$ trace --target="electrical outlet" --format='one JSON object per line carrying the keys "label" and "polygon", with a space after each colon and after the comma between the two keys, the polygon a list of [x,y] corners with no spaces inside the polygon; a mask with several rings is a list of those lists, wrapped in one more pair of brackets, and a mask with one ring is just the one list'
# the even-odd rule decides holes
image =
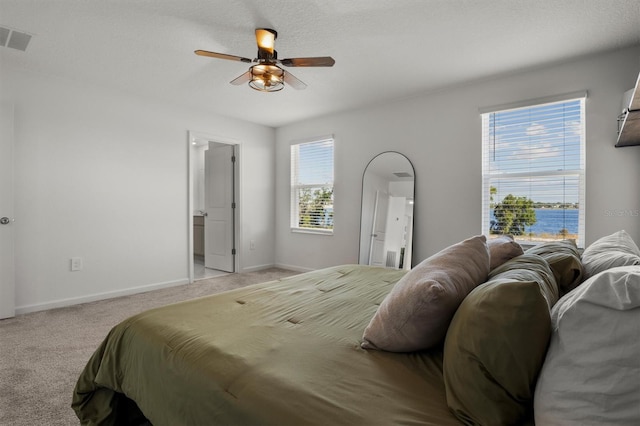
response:
{"label": "electrical outlet", "polygon": [[255,244],[255,240],[250,240],[250,247],[249,245],[250,250],[255,250],[256,245]]}
{"label": "electrical outlet", "polygon": [[71,271],[81,271],[83,268],[83,259],[80,257],[72,257],[71,260]]}

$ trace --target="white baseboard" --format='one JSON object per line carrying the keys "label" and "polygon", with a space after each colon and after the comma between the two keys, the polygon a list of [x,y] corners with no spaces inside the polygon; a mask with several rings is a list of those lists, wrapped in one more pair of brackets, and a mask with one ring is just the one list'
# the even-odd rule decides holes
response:
{"label": "white baseboard", "polygon": [[310,272],[315,270],[316,269],[292,265],[276,263],[274,266],[279,268],[291,270],[299,272]]}
{"label": "white baseboard", "polygon": [[188,277],[183,279],[135,287],[121,290],[99,293],[79,297],[55,300],[54,301],[15,307],[15,314],[17,315],[70,306],[85,303],[125,296],[166,288],[187,284],[189,283]]}
{"label": "white baseboard", "polygon": [[242,269],[241,273],[254,272],[255,272],[275,267],[275,265],[273,264],[262,264],[264,265],[259,265],[247,267],[242,268]]}

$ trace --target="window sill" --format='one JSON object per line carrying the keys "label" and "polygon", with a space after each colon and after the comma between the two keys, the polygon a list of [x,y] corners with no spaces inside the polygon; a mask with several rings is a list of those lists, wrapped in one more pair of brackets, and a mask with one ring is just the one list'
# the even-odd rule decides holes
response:
{"label": "window sill", "polygon": [[319,235],[332,236],[333,234],[333,230],[331,229],[324,229],[302,228],[293,228],[292,226],[291,231],[293,233],[312,234]]}

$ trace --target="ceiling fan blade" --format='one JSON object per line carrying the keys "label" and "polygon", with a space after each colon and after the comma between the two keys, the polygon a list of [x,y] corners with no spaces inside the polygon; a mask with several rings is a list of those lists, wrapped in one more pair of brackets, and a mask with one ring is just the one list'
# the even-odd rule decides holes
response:
{"label": "ceiling fan blade", "polygon": [[205,56],[214,58],[230,60],[239,61],[247,63],[251,63],[252,61],[251,59],[237,56],[233,55],[219,53],[202,50],[196,50],[194,54],[201,56]]}
{"label": "ceiling fan blade", "polygon": [[305,58],[291,58],[279,60],[281,64],[290,67],[330,67],[335,64],[335,60],[331,57],[309,57]]}
{"label": "ceiling fan blade", "polygon": [[265,58],[269,58],[273,57],[274,53],[275,45],[275,40],[277,37],[277,33],[275,30],[266,28],[259,28],[255,30],[256,40],[258,47],[259,54],[259,58],[262,58],[260,52],[265,52],[268,54],[263,57]]}
{"label": "ceiling fan blade", "polygon": [[251,80],[252,76],[250,71],[247,71],[241,75],[230,82],[231,84],[236,85],[240,85],[246,83],[247,83]]}
{"label": "ceiling fan blade", "polygon": [[290,72],[286,71],[284,73],[284,82],[288,85],[294,88],[294,89],[301,90],[305,89],[307,86],[306,84],[294,76]]}

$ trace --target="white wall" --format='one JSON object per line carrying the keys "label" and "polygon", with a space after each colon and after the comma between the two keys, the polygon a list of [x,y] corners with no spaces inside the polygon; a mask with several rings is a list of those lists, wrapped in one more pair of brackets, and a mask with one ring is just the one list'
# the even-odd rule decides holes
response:
{"label": "white wall", "polygon": [[[358,251],[362,173],[368,162],[380,152],[394,150],[407,156],[416,169],[415,219],[413,264],[415,264],[446,246],[481,232],[481,122],[478,108],[585,90],[589,93],[586,105],[586,243],[620,229],[625,229],[640,243],[640,218],[632,216],[615,216],[607,212],[640,209],[640,147],[614,148],[622,94],[633,86],[640,70],[640,46],[474,83],[391,103],[331,115],[281,127],[276,132],[276,264],[312,269],[358,261]],[[289,145],[295,140],[323,134],[335,134],[335,228],[333,236],[294,234],[289,231]]]}
{"label": "white wall", "polygon": [[[188,282],[188,154],[187,130],[193,130],[238,141],[241,151],[240,178],[243,189],[240,200],[243,231],[241,238],[241,270],[249,270],[274,264],[274,129],[161,103],[108,89],[23,70],[14,70],[3,64],[2,77],[3,97],[15,104],[16,307],[18,313],[42,309],[164,286]],[[84,258],[84,269],[79,272],[70,272],[70,259],[73,255]],[[257,240],[256,249],[248,251],[250,238]]]}

